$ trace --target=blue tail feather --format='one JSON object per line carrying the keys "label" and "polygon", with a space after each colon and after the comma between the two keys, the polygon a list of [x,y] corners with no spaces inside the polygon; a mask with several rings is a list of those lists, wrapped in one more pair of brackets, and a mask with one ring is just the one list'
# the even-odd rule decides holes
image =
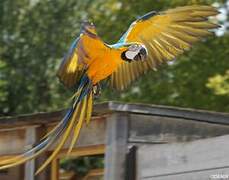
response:
{"label": "blue tail feather", "polygon": [[66,114],[62,120],[62,121],[55,131],[43,140],[36,145],[31,149],[22,154],[24,155],[22,156],[28,156],[33,153],[35,153],[45,148],[51,144],[62,134],[70,121],[73,113],[77,105],[90,91],[92,87],[92,83],[90,79],[89,79],[87,75],[84,75],[81,79],[80,84],[77,89],[78,90],[82,89],[79,95],[74,101],[73,105],[66,113]]}

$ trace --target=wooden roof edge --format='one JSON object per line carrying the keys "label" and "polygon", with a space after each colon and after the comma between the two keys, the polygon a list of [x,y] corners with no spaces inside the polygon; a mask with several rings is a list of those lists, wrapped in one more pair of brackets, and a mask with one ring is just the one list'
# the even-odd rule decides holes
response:
{"label": "wooden roof edge", "polygon": [[0,117],[0,127],[3,126],[11,124],[15,124],[22,125],[27,124],[25,125],[30,125],[35,124],[33,125],[39,124],[43,124],[47,123],[47,119],[49,123],[52,122],[58,121],[58,119],[61,119],[60,116],[64,116],[64,114],[65,110],[57,110],[59,111],[49,112],[41,112],[29,114],[25,114],[13,116]]}
{"label": "wooden roof edge", "polygon": [[[187,119],[207,122],[219,124],[225,124],[229,125],[229,113],[216,112],[212,111],[201,110],[186,108],[175,107],[169,106],[154,105],[150,104],[130,103],[126,103],[110,101],[109,102],[99,103],[94,106],[93,117],[97,117],[114,112],[122,112],[147,115],[156,116],[173,117]],[[40,112],[38,113],[21,115],[13,117],[0,117],[0,127],[5,125],[14,124],[20,125],[21,124],[31,125],[51,123],[60,120],[64,115],[67,110],[57,110],[59,111],[47,112]]]}
{"label": "wooden roof edge", "polygon": [[212,123],[229,125],[229,113],[220,112],[204,110],[188,108],[184,108],[172,106],[168,106],[149,104],[131,103],[127,103],[113,102],[112,101],[107,103],[108,107],[111,111],[127,112],[131,113],[149,115],[156,116],[171,117],[178,118],[187,119],[206,122]]}

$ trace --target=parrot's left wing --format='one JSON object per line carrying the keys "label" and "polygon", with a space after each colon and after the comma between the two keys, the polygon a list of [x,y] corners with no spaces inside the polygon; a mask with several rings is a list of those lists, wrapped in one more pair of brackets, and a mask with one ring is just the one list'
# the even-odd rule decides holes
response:
{"label": "parrot's left wing", "polygon": [[57,75],[62,83],[67,87],[69,87],[69,88],[76,84],[83,72],[85,68],[86,68],[84,64],[82,63],[80,63],[79,59],[81,59],[81,62],[85,59],[84,57],[87,53],[84,49],[83,47],[82,38],[80,35],[79,37],[75,39],[75,40],[72,44],[68,52],[65,56],[57,72]]}
{"label": "parrot's left wing", "polygon": [[[82,76],[85,72],[91,59],[93,59],[97,54],[95,52],[99,53],[103,46],[103,44],[98,36],[96,32],[95,26],[91,24],[88,22],[84,22],[82,26],[81,32],[79,37],[75,39],[75,40],[72,44],[68,52],[65,56],[57,72],[57,76],[58,76],[60,80],[65,86],[70,88],[77,84],[79,84],[79,82]],[[93,53],[91,49],[94,49]]]}
{"label": "parrot's left wing", "polygon": [[209,21],[208,17],[213,16],[219,14],[215,7],[207,6],[202,6],[194,5],[190,6],[180,7],[158,13],[154,12],[151,12],[141,17],[132,23],[130,27],[127,32],[123,35],[119,42],[139,42],[145,45],[148,51],[148,57],[146,61],[134,61],[130,63],[126,62],[122,63],[119,67],[117,71],[112,74],[110,80],[111,87],[116,88],[114,89],[122,90],[127,87],[130,83],[134,81],[142,74],[146,72],[151,69],[156,69],[158,65],[169,60],[173,60],[177,56],[190,48],[192,44],[200,40],[204,37],[213,34],[208,30],[220,27],[216,24],[214,24]]}

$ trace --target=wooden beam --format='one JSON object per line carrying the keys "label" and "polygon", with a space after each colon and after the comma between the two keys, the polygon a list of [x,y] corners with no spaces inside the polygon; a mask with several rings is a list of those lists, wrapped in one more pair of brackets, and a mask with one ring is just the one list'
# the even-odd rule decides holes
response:
{"label": "wooden beam", "polygon": [[85,180],[92,179],[94,177],[97,179],[96,177],[101,176],[105,175],[104,174],[104,169],[93,169],[91,170],[87,173],[87,175],[81,180]]}
{"label": "wooden beam", "polygon": [[[66,112],[65,108],[64,110],[57,111],[51,112],[43,112],[32,114],[21,115],[14,117],[0,117],[0,131],[6,131],[18,129],[25,129],[31,126],[39,127],[39,126],[56,123],[60,121],[64,116]],[[98,115],[96,114],[98,113],[93,113],[97,115],[94,115],[93,115],[91,119],[92,121],[102,117],[105,115]]]}
{"label": "wooden beam", "polygon": [[59,158],[74,157],[84,156],[97,155],[104,154],[105,152],[105,145],[94,145],[96,146],[92,146],[84,147],[74,148],[71,153],[67,156],[67,153],[68,149],[64,149],[60,151],[57,157]]}
{"label": "wooden beam", "polygon": [[[225,113],[214,112],[202,110],[189,109],[176,107],[166,106],[153,105],[141,104],[131,104],[112,102],[113,101],[105,103],[97,104],[94,106],[93,117],[101,116],[113,113],[114,112],[122,112],[131,113],[144,114],[154,116],[174,117],[179,118],[190,119],[199,121],[203,121],[220,124],[224,124],[229,125],[229,120],[228,122],[229,114]],[[66,110],[59,110],[61,111],[49,112],[42,112],[34,114],[21,115],[16,117],[4,117],[0,118],[0,129],[14,128],[16,127],[20,128],[26,126],[30,126],[45,125],[48,123],[56,122],[60,121],[65,114]]]}
{"label": "wooden beam", "polygon": [[[35,169],[35,160],[33,159],[34,160],[27,161],[25,164],[25,175],[24,180],[34,180],[35,178],[35,173],[34,175]],[[37,143],[36,142],[36,128],[31,128],[33,127],[26,129],[26,140],[25,138],[27,148],[32,148],[33,144]]]}
{"label": "wooden beam", "polygon": [[0,118],[0,129],[13,128],[18,127],[20,128],[24,126],[39,125],[45,124],[53,122],[60,121],[63,114],[64,114],[65,110],[63,110],[61,111],[52,112],[46,113],[40,113],[32,114],[22,115],[15,117],[4,117]]}
{"label": "wooden beam", "polygon": [[127,113],[114,113],[108,118],[107,127],[107,137],[106,144],[105,165],[105,180],[123,180],[125,179],[126,167],[126,157],[127,147],[128,129],[128,125],[129,117]]}
{"label": "wooden beam", "polygon": [[176,107],[168,106],[155,105],[145,104],[127,104],[112,102],[108,102],[107,105],[109,110],[111,111],[122,112],[140,114],[154,116],[172,117],[177,118],[182,118],[186,120],[193,120],[211,123],[229,125],[229,113],[223,113],[210,111],[193,109]]}
{"label": "wooden beam", "polygon": [[59,160],[60,159],[56,158],[52,160],[51,167],[51,180],[59,180]]}
{"label": "wooden beam", "polygon": [[67,153],[68,149],[62,149],[58,154],[56,158],[52,161],[51,166],[51,180],[59,180],[59,159],[64,158],[70,158],[82,156],[100,155],[105,153],[105,145],[101,144],[103,145],[99,145],[84,147],[74,148],[71,153],[67,155]]}
{"label": "wooden beam", "polygon": [[129,124],[129,137],[128,142],[140,145],[143,144],[153,144],[164,143],[179,142],[183,142],[195,140],[203,138],[214,137],[229,134],[229,127],[221,124],[217,124],[202,122],[191,120],[186,120],[181,118],[154,116],[135,114],[130,114],[131,120]]}
{"label": "wooden beam", "polygon": [[10,131],[0,132],[0,155],[11,155],[18,154],[24,151],[26,146],[28,143],[26,145],[26,133],[25,129],[23,130],[22,129],[18,130]]}

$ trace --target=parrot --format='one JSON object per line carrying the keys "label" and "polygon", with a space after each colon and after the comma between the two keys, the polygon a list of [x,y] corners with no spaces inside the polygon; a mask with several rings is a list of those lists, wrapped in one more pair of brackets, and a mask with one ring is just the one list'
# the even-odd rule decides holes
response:
{"label": "parrot", "polygon": [[144,15],[137,18],[131,24],[127,30],[121,37],[117,43],[110,45],[104,42],[97,33],[95,25],[91,22],[87,21],[82,23],[79,36],[73,41],[68,51],[64,57],[57,72],[58,79],[68,88],[74,89],[71,105],[62,120],[36,144],[24,152],[11,158],[0,160],[0,169],[13,167],[35,158],[48,149],[51,145],[55,145],[54,151],[37,170],[36,175],[51,163],[66,142],[71,133],[74,133],[69,146],[68,154],[70,153],[78,138],[83,124],[89,124],[92,112],[94,99],[101,89],[99,83],[106,80],[111,88],[121,91],[125,89],[142,75],[151,70],[156,70],[160,64],[174,60],[177,56],[190,49],[193,44],[210,35],[214,34],[213,30],[220,27],[217,23],[213,23],[209,18],[220,13],[215,7],[207,5],[189,5],[161,11],[152,11]]}

